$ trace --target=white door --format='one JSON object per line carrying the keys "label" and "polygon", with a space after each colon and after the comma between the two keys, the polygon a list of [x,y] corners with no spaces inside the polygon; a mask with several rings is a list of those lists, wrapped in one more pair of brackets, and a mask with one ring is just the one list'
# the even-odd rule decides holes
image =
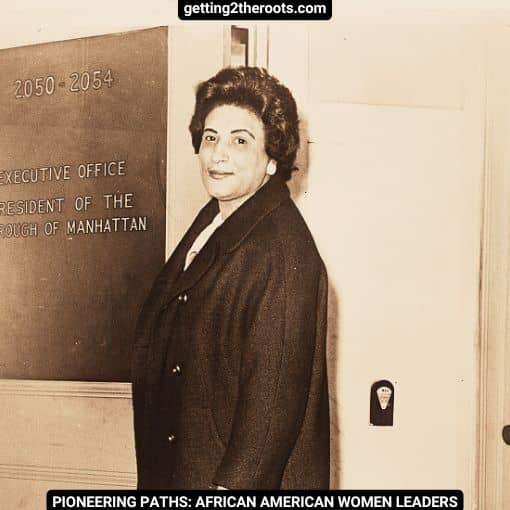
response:
{"label": "white door", "polygon": [[[351,19],[336,15],[338,22],[305,26],[270,25],[269,70],[292,88],[300,105],[307,149],[298,162],[302,170],[293,186],[294,195],[307,220],[327,267],[330,281],[329,364],[332,423],[332,487],[347,489],[371,488],[404,489],[463,489],[467,508],[473,508],[476,490],[478,331],[481,206],[484,145],[485,97],[483,69],[483,39],[477,30],[441,16],[441,23],[423,22],[422,12],[405,18],[377,17],[372,14]],[[379,379],[388,379],[395,385],[394,427],[371,427],[369,420],[370,385]]]}

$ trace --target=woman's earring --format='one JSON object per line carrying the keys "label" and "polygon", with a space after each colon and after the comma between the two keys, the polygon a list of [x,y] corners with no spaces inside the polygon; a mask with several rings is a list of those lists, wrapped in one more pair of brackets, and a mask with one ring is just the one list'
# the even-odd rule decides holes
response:
{"label": "woman's earring", "polygon": [[270,160],[267,165],[266,169],[266,173],[271,176],[275,175],[277,167],[276,163],[274,160]]}

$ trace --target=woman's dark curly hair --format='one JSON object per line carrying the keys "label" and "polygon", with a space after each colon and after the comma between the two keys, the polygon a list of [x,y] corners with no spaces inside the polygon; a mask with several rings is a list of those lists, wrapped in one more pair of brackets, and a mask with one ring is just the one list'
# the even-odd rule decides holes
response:
{"label": "woman's dark curly hair", "polygon": [[206,117],[215,107],[223,105],[232,105],[248,109],[262,121],[265,133],[265,149],[268,156],[277,162],[277,175],[286,180],[290,179],[291,173],[295,169],[294,164],[299,143],[299,122],[295,100],[288,88],[283,85],[263,68],[252,67],[224,68],[210,79],[199,84],[196,91],[196,104],[189,128],[195,153],[199,152]]}

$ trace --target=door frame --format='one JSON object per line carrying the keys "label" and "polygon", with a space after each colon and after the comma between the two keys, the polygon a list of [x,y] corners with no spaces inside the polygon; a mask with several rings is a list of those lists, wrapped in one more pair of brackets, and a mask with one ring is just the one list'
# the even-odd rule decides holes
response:
{"label": "door frame", "polygon": [[[505,345],[510,343],[510,199],[510,175],[505,166],[505,137],[510,131],[510,93],[504,89],[510,85],[510,71],[505,69],[504,50],[510,48],[510,29],[502,24],[488,27],[486,45],[486,96],[485,155],[483,193],[483,224],[481,237],[480,299],[479,362],[479,433],[478,456],[478,506],[480,510],[496,508],[502,508],[503,490],[502,455],[504,446],[501,433],[505,418],[504,400],[505,396]],[[507,148],[506,159],[510,159],[510,152]]]}

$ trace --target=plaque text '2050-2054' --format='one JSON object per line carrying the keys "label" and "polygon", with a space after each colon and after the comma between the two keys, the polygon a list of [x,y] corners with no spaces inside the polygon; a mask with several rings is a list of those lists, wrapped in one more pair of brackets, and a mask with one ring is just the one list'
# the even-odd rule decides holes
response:
{"label": "plaque text '2050-2054'", "polygon": [[66,78],[61,79],[52,75],[42,76],[34,78],[20,79],[16,79],[14,83],[15,88],[14,95],[15,99],[25,99],[35,97],[50,96],[54,94],[57,88],[66,89],[71,92],[86,92],[89,90],[98,90],[104,87],[111,88],[114,83],[113,71],[110,69],[105,70],[97,69],[91,71],[73,72]]}

